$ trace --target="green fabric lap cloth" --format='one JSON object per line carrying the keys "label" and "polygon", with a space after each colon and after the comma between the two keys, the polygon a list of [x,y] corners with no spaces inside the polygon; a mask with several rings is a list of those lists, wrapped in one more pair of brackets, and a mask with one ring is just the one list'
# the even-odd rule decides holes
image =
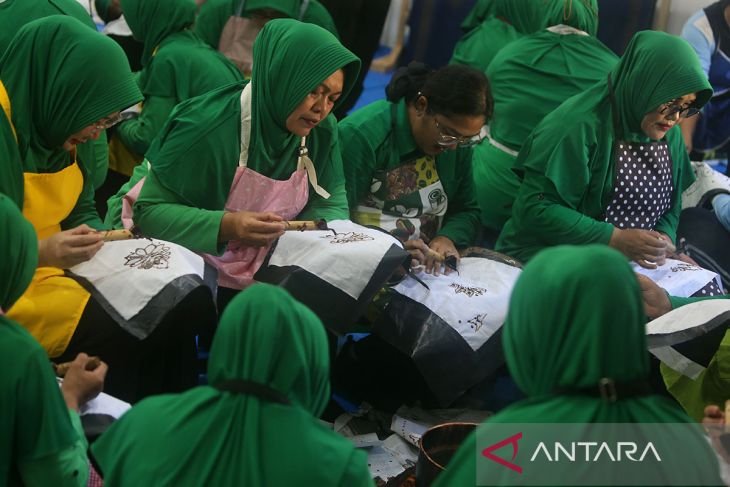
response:
{"label": "green fabric lap cloth", "polygon": [[[310,0],[308,7],[300,19],[302,0],[246,0],[242,16],[249,16],[252,11],[262,9],[273,9],[288,18],[297,19],[303,22],[317,25],[327,30],[338,37],[338,33],[333,19],[324,6],[316,0]],[[242,0],[209,0],[201,6],[194,28],[196,33],[209,45],[215,49],[219,47],[220,37],[224,27],[229,18],[236,13]]]}
{"label": "green fabric lap cloth", "polygon": [[242,76],[236,67],[221,54],[208,46],[190,29],[195,19],[196,6],[194,0],[164,0],[156,2],[137,0],[123,0],[121,4],[127,21],[135,38],[143,43],[142,69],[138,80],[145,102],[139,117],[122,123],[117,130],[120,141],[136,154],[144,154],[176,104],[227,84],[242,81]]}
{"label": "green fabric lap cloth", "polygon": [[[649,364],[644,327],[645,320],[640,289],[636,278],[626,259],[615,250],[599,245],[580,246],[561,246],[543,251],[525,267],[513,290],[504,327],[503,343],[507,365],[513,378],[527,398],[504,409],[479,427],[480,434],[487,434],[494,423],[561,423],[584,424],[588,430],[591,423],[690,423],[691,419],[667,399],[653,395],[620,397],[614,403],[597,396],[561,393],[556,391],[597,386],[601,378],[611,378],[617,383],[630,383],[649,379]],[[720,486],[719,467],[714,453],[704,436],[689,429],[679,441],[671,441],[672,449],[664,448],[660,471],[652,474],[652,480],[665,479],[667,484],[681,472],[682,477],[714,478]],[[439,486],[476,485],[477,436],[473,433],[464,443],[434,485]],[[492,485],[508,485],[513,472],[486,458],[485,470]],[[581,470],[566,462],[566,476],[574,475]],[[601,279],[596,280],[596,268],[602,269]],[[614,469],[614,475],[622,475],[621,469]],[[585,485],[592,485],[588,476]]]}
{"label": "green fabric lap cloth", "polygon": [[[12,109],[12,122],[17,134],[17,145],[24,172],[49,173],[60,171],[73,163],[72,156],[61,147],[69,136],[112,114],[128,107],[141,100],[141,94],[134,81],[125,54],[115,42],[66,16],[53,16],[29,22],[18,33],[0,61],[0,78],[8,92]],[[62,224],[62,228],[70,228],[86,222],[93,227],[102,226],[93,202],[93,181],[89,175],[93,171],[84,164],[80,164],[84,179],[84,188],[73,211]],[[0,180],[0,191],[16,195],[20,189],[8,186],[17,184],[17,178],[9,181]]]}
{"label": "green fabric lap cloth", "polygon": [[[109,485],[132,486],[152,483],[162,486],[235,485],[278,485],[357,486],[372,485],[365,453],[320,423],[317,418],[324,410],[330,396],[328,344],[324,326],[312,312],[280,288],[263,284],[256,284],[236,295],[223,314],[210,351],[209,368],[209,386],[202,386],[181,394],[157,396],[142,401],[111,426],[92,446],[92,453]],[[266,400],[249,393],[223,392],[216,387],[235,380],[251,381],[266,386],[291,401],[286,405]]]}
{"label": "green fabric lap cloth", "polygon": [[[515,163],[515,169],[522,174],[522,182],[513,206],[512,216],[505,225],[496,246],[498,250],[526,262],[544,247],[563,244],[609,243],[614,226],[603,220],[604,211],[611,199],[615,169],[612,146],[620,140],[636,142],[652,142],[640,129],[643,117],[665,103],[683,95],[697,93],[697,99],[693,106],[702,107],[713,93],[693,50],[683,39],[660,32],[642,31],[633,37],[624,55],[610,74],[614,88],[616,104],[617,133],[612,122],[614,114],[610,101],[607,78],[584,92],[570,98],[545,117],[526,140]],[[653,229],[667,235],[674,241],[681,207],[681,192],[691,184],[694,178],[679,127],[673,127],[665,137],[672,160],[673,195],[670,208],[659,220]]]}
{"label": "green fabric lap cloth", "polygon": [[[35,481],[35,485],[86,485],[88,470],[85,453],[86,445],[76,413],[67,409],[45,351],[24,328],[0,313],[0,367],[4,371],[0,376],[0,476],[1,485],[22,485],[27,481]],[[38,259],[36,234],[31,224],[24,219],[16,203],[0,193],[0,268],[0,310],[8,310],[28,287],[36,269]]]}
{"label": "green fabric lap cloth", "polygon": [[[135,220],[145,234],[177,243],[193,250],[216,254],[224,250],[217,238],[224,207],[239,160],[241,116],[240,99],[243,84],[233,84],[184,102],[177,106],[146,154],[152,168],[134,208]],[[286,130],[286,119],[308,94],[338,69],[344,69],[344,85],[341,100],[350,90],[359,70],[359,60],[331,34],[320,27],[288,19],[278,19],[268,22],[255,41],[252,77],[251,128],[247,167],[269,178],[286,181],[296,169],[297,152],[302,139]],[[307,146],[317,174],[318,183],[331,194],[329,199],[321,198],[310,186],[309,201],[300,217],[305,219],[322,218],[329,220],[347,218],[348,212],[336,122],[330,114],[307,136]]]}
{"label": "green fabric lap cloth", "polygon": [[495,0],[492,7],[492,13],[481,24],[470,31],[461,38],[456,45],[450,64],[465,64],[481,71],[485,71],[496,54],[504,47],[520,37],[537,31],[544,27],[543,6],[541,0]]}

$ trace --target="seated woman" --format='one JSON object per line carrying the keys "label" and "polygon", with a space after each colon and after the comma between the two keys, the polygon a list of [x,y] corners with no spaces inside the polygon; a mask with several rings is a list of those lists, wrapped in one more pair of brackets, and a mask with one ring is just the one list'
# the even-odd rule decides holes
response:
{"label": "seated woman", "polygon": [[497,242],[497,250],[526,262],[540,250],[551,245],[601,243],[616,248],[642,267],[652,269],[663,263],[674,243],[681,204],[681,193],[692,183],[693,175],[677,123],[696,112],[711,96],[711,89],[690,46],[680,38],[660,32],[644,31],[634,36],[621,60],[605,80],[566,101],[543,119],[523,145],[515,165],[524,175],[512,212]]}
{"label": "seated woman", "polygon": [[455,47],[450,63],[467,65],[484,72],[498,52],[508,44],[524,35],[531,34],[538,31],[546,25],[543,18],[543,2],[538,0],[494,0],[491,12],[481,24],[468,32],[459,40]]}
{"label": "seated woman", "polygon": [[250,83],[230,85],[179,105],[147,154],[148,164],[143,164],[115,199],[120,209],[123,196],[132,201],[136,192],[140,194],[133,208],[133,221],[144,234],[177,243],[197,252],[208,254],[206,260],[218,269],[219,305],[223,304],[236,292],[253,282],[253,276],[263,261],[270,244],[284,233],[283,219],[343,219],[349,216],[335,119],[329,114],[341,96],[349,91],[359,68],[359,61],[328,32],[317,26],[288,19],[280,19],[269,22],[258,36],[254,48],[253,76]]}
{"label": "seated woman", "polygon": [[[135,165],[139,163],[175,106],[185,100],[208,92],[216,88],[242,80],[240,72],[225,57],[202,42],[191,29],[195,18],[196,6],[193,0],[165,0],[153,2],[138,0],[122,0],[121,5],[126,19],[135,38],[143,41],[142,70],[138,75],[138,82],[145,99],[139,116],[120,123],[115,132],[116,136],[111,139],[111,152],[110,167],[120,173],[130,176]],[[117,146],[121,143],[123,148]]]}
{"label": "seated woman", "polygon": [[[333,19],[325,7],[317,0],[207,0],[201,7],[195,23],[195,31],[210,47],[223,51],[249,77],[250,70],[251,45],[259,32],[268,21],[277,18],[290,18],[317,25],[327,30],[337,37],[338,33]],[[228,45],[232,42],[239,43],[238,48],[243,50],[234,55]],[[233,26],[244,30],[234,32]]]}
{"label": "seated woman", "polygon": [[23,218],[15,203],[0,193],[0,270],[3,280],[0,286],[0,367],[3,371],[0,377],[0,484],[5,485],[46,486],[86,486],[88,477],[87,443],[80,422],[77,408],[101,392],[107,367],[104,362],[92,371],[85,370],[89,357],[81,353],[66,374],[60,390],[44,350],[25,329],[3,314],[23,293],[32,280],[38,257],[36,236],[32,225]]}
{"label": "seated woman", "polygon": [[467,247],[474,242],[478,220],[472,173],[472,146],[477,140],[481,129],[491,115],[493,105],[488,82],[484,74],[467,66],[453,65],[434,71],[422,64],[413,63],[396,73],[386,89],[388,100],[375,102],[346,117],[339,124],[346,184],[352,220],[363,225],[376,225],[400,239],[418,262],[426,265],[427,272],[440,272],[441,265],[436,263],[435,256],[429,249],[441,255],[458,257],[457,247]]}
{"label": "seated woman", "polygon": [[584,91],[605,77],[618,61],[617,56],[595,37],[598,23],[598,8],[596,0],[574,1],[567,17],[563,0],[552,0],[544,5],[542,14],[546,20],[547,29],[521,38],[509,44],[496,55],[487,70],[495,102],[489,138],[474,148],[474,177],[477,197],[481,211],[482,223],[496,236],[510,216],[512,203],[521,183],[512,170],[517,153],[534,127],[550,112],[571,96]]}
{"label": "seated woman", "polygon": [[[65,15],[76,19],[96,32],[96,26],[91,18],[80,4],[75,0],[26,0],[0,3],[0,55],[4,52],[19,29],[29,22],[52,15]],[[101,132],[98,137],[81,144],[77,144],[77,156],[80,164],[86,167],[94,188],[98,189],[104,182],[108,171],[108,150],[106,133]]]}
{"label": "seated woman", "polygon": [[36,230],[39,248],[38,266],[30,286],[8,312],[8,316],[25,327],[42,345],[50,357],[62,361],[72,360],[80,351],[99,356],[113,368],[106,382],[109,392],[130,402],[145,394],[188,387],[196,381],[194,327],[214,321],[210,291],[201,287],[207,298],[196,293],[168,300],[177,312],[169,312],[161,322],[149,323],[144,341],[123,327],[105,309],[102,303],[63,271],[93,258],[104,244],[98,229],[103,227],[93,205],[93,190],[86,167],[75,162],[75,145],[97,137],[100,131],[113,124],[121,110],[142,99],[123,53],[115,43],[73,19],[62,16],[51,16],[27,24],[17,34],[0,63],[0,99],[9,124],[0,124],[5,132],[4,140],[13,140],[16,148],[0,156],[10,164],[14,156],[19,158],[16,174],[0,179],[0,192],[12,195]]}
{"label": "seated woman", "polygon": [[[642,471],[653,482],[668,484],[686,478],[686,485],[722,485],[715,456],[706,439],[689,425],[680,429],[676,423],[691,423],[691,419],[669,400],[652,394],[648,384],[649,366],[641,294],[633,271],[621,254],[604,246],[592,245],[583,247],[563,246],[545,250],[526,266],[513,291],[504,328],[503,342],[508,366],[513,378],[528,397],[504,409],[478,427],[478,432],[467,438],[442,474],[436,479],[435,486],[508,485],[514,472],[480,455],[484,462],[477,467],[478,452],[495,442],[476,443],[478,438],[485,439],[496,423],[566,423],[566,431],[577,431],[583,424],[587,433],[597,423],[669,423],[667,431],[649,438],[661,453],[661,463],[642,464]],[[570,479],[570,485],[590,484],[595,480],[598,470],[585,463],[581,468],[561,468],[565,480]],[[612,467],[610,471],[602,470],[602,483],[619,485],[629,471]],[[606,395],[605,384],[611,385],[613,396]],[[596,269],[604,270],[600,279],[596,280]],[[525,436],[529,437],[530,429],[526,427]],[[637,427],[635,439],[642,432]],[[479,468],[481,483],[476,477]],[[496,452],[494,456],[510,454]]]}
{"label": "seated woman", "polygon": [[352,443],[321,424],[318,420],[330,398],[328,344],[323,324],[310,310],[283,290],[266,284],[256,284],[236,296],[223,314],[210,354],[208,386],[201,386],[182,394],[149,398],[134,407],[108,429],[93,445],[91,451],[105,481],[118,486],[159,485],[252,485],[363,486],[372,485],[365,452],[355,449]]}

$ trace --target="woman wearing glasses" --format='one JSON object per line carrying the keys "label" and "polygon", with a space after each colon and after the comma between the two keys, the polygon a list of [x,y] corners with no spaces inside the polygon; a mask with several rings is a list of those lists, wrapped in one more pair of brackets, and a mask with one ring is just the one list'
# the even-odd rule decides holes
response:
{"label": "woman wearing glasses", "polygon": [[683,118],[693,116],[708,101],[712,91],[692,49],[683,39],[663,33],[647,31],[635,35],[619,63],[605,79],[586,91],[569,99],[543,119],[523,145],[516,162],[516,169],[522,172],[522,182],[514,204],[511,218],[507,221],[497,243],[497,249],[524,261],[530,260],[539,250],[552,245],[603,243],[615,248],[642,267],[652,269],[663,263],[672,252],[681,205],[681,193],[692,183],[693,175],[678,125]]}
{"label": "woman wearing glasses", "polygon": [[478,141],[481,128],[490,117],[493,104],[486,75],[467,66],[455,65],[447,66],[435,71],[420,63],[412,63],[397,72],[386,89],[388,101],[378,101],[350,115],[339,124],[346,184],[352,220],[362,224],[378,226],[401,239],[419,265],[424,263],[427,272],[441,272],[440,265],[434,258],[436,254],[458,257],[457,248],[473,244],[479,219],[471,168],[472,146]]}

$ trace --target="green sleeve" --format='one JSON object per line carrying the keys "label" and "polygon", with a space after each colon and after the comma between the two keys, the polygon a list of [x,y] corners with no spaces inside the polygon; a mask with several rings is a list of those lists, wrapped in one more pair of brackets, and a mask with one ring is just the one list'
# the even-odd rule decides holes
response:
{"label": "green sleeve", "polygon": [[122,213],[122,205],[123,197],[143,178],[147,176],[149,168],[149,162],[145,160],[140,164],[135,167],[130,180],[121,187],[118,192],[107,200],[107,211],[104,222],[105,225],[110,228],[122,228],[122,223],[121,219]]}
{"label": "green sleeve", "polygon": [[676,309],[682,306],[693,303],[706,300],[717,299],[730,299],[730,295],[707,296],[697,297],[681,297],[669,295],[669,298],[672,309]]}
{"label": "green sleeve", "polygon": [[61,222],[62,231],[72,229],[82,224],[86,224],[95,229],[106,229],[97,211],[94,198],[95,192],[92,179],[87,168],[82,164],[78,164],[83,174],[83,187],[75,206],[67,218]]}
{"label": "green sleeve", "polygon": [[134,217],[135,223],[144,235],[176,243],[194,251],[216,254],[222,253],[224,247],[217,242],[221,220],[225,212],[201,209],[189,206],[182,201],[172,192],[164,188],[156,177],[153,166],[148,175],[138,200],[134,206]]}
{"label": "green sleeve", "polygon": [[233,2],[232,0],[209,0],[202,5],[198,14],[194,27],[195,33],[206,43],[214,49],[218,49],[221,34],[228,19],[232,14],[230,6]]}
{"label": "green sleeve", "polygon": [[327,200],[316,194],[310,184],[309,191],[309,199],[308,203],[298,218],[303,220],[314,219],[336,220],[349,218],[349,213],[345,181],[337,131],[337,124],[332,124],[333,135],[330,142],[330,148],[327,152],[327,160],[325,165],[317,165],[318,184],[331,194]]}
{"label": "green sleeve", "polygon": [[480,211],[476,200],[475,189],[472,172],[472,149],[462,149],[455,153],[456,157],[449,161],[450,171],[449,177],[443,177],[443,168],[438,168],[448,199],[448,206],[443,225],[437,235],[447,237],[458,247],[465,247],[473,245],[480,219]]}
{"label": "green sleeve", "polygon": [[340,138],[347,142],[342,155],[347,195],[350,208],[354,209],[370,190],[371,183],[379,158],[374,147],[369,142],[363,133],[358,130],[356,126],[350,125],[344,122],[339,124]]}
{"label": "green sleeve", "polygon": [[138,154],[143,155],[145,154],[155,136],[159,133],[168,117],[176,105],[175,99],[171,97],[150,96],[145,99],[145,101],[139,117],[124,122],[118,127],[117,132],[120,140],[129,148]]}
{"label": "green sleeve", "polygon": [[654,229],[669,236],[673,242],[676,242],[676,231],[679,223],[679,219],[682,208],[682,193],[693,183],[695,178],[681,133],[678,128],[671,130],[667,137],[667,140],[674,170],[674,187],[672,205],[669,211],[663,215],[656,225]]}
{"label": "green sleeve", "polygon": [[356,448],[352,453],[347,463],[341,479],[339,485],[343,487],[370,487],[375,485],[368,468],[367,457],[365,451]]}
{"label": "green sleeve", "polygon": [[106,133],[104,130],[98,138],[77,146],[77,153],[79,162],[83,164],[88,170],[94,189],[98,189],[104,182],[107,175],[109,162],[108,155],[108,143]]}

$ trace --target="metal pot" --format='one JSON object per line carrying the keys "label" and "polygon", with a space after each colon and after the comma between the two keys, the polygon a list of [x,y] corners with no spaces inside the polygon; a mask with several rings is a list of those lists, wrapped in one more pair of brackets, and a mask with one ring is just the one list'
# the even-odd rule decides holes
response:
{"label": "metal pot", "polygon": [[440,472],[444,470],[451,459],[463,442],[478,426],[474,423],[460,423],[456,422],[438,425],[431,428],[424,433],[419,443],[419,454],[416,469],[416,487],[429,487]]}

